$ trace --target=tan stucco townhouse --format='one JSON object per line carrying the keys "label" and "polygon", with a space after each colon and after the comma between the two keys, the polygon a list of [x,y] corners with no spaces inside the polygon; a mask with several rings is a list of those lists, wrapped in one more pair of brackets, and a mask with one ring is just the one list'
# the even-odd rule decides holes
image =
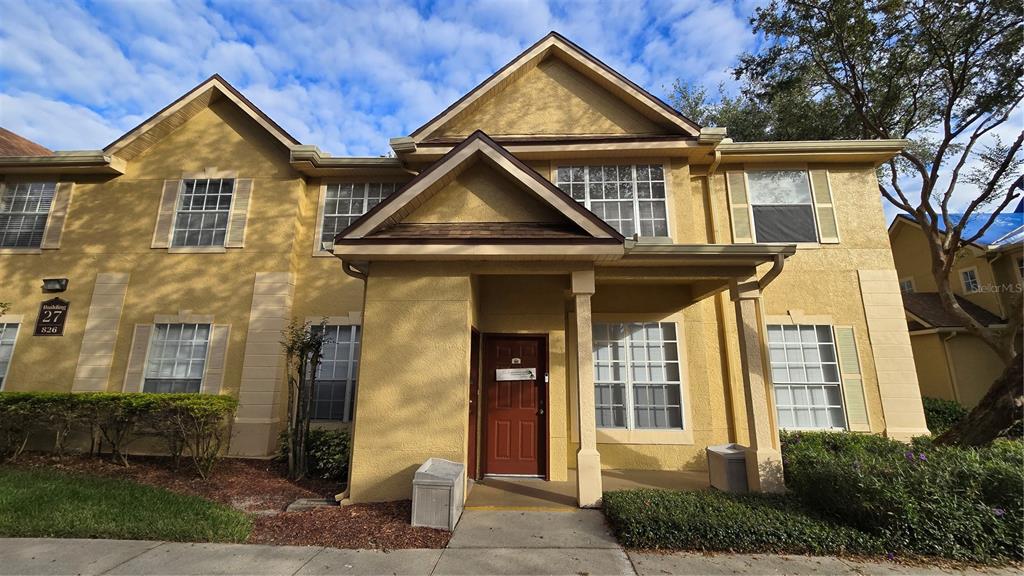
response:
{"label": "tan stucco townhouse", "polygon": [[[412,134],[392,140],[393,158],[334,157],[296,140],[216,75],[102,150],[1,158],[3,200],[0,215],[0,299],[12,303],[1,322],[0,367],[4,390],[195,392],[237,395],[240,403],[229,450],[232,455],[261,457],[273,453],[285,410],[281,331],[290,319],[327,320],[330,340],[315,397],[315,417],[326,423],[349,423],[354,433],[349,497],[355,502],[408,498],[414,469],[431,456],[466,463],[470,476],[514,475],[561,481],[576,477],[579,505],[593,505],[601,496],[601,470],[704,470],[706,446],[734,442],[747,446],[748,484],[757,491],[781,489],[778,429],[832,429],[907,437],[926,432],[916,374],[874,169],[902,149],[903,141],[733,143],[722,128],[702,128],[568,40],[552,32]],[[34,336],[42,302],[56,296],[69,304],[62,335]],[[66,290],[50,295],[40,289],[43,279],[68,279]]]}

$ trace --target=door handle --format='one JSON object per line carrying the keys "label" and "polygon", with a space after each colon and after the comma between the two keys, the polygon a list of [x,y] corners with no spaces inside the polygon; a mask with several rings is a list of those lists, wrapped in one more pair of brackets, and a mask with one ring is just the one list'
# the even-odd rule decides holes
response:
{"label": "door handle", "polygon": [[538,411],[538,415],[542,415],[544,414],[544,410],[543,408],[539,408]]}

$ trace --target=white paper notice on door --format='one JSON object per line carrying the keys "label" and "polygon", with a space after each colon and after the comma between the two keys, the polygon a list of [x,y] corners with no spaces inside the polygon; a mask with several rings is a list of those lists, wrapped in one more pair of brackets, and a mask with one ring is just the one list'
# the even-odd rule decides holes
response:
{"label": "white paper notice on door", "polygon": [[511,381],[536,380],[537,376],[537,368],[512,368],[510,369],[496,369],[496,381]]}

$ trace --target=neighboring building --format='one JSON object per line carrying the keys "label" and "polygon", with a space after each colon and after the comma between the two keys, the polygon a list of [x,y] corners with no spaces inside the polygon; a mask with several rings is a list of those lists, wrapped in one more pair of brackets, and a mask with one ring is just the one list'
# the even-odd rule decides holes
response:
{"label": "neighboring building", "polygon": [[[889,233],[912,342],[922,396],[954,400],[971,409],[977,404],[1004,369],[1002,361],[983,341],[967,332],[962,322],[942,306],[932,272],[927,240],[921,227],[907,216],[899,215],[890,224]],[[952,289],[964,311],[986,326],[1002,326],[1015,302],[1019,305],[1024,267],[1024,215],[1019,203],[1013,212],[1001,214],[983,235],[964,249],[955,262],[950,278]],[[965,227],[964,236],[970,238],[989,220],[989,214],[976,214]],[[959,222],[962,215],[952,214],[952,222]]]}
{"label": "neighboring building", "polygon": [[[330,340],[314,402],[317,419],[353,425],[350,495],[355,502],[409,498],[413,470],[430,456],[465,462],[471,475],[517,474],[565,481],[575,468],[581,505],[600,499],[601,470],[703,470],[706,446],[734,441],[748,446],[748,478],[754,490],[782,489],[778,427],[875,432],[903,439],[926,431],[907,330],[877,187],[874,167],[899,153],[904,141],[733,143],[720,128],[703,129],[561,36],[551,33],[411,135],[391,140],[395,158],[333,157],[296,140],[216,75],[100,151],[0,159],[5,179],[0,298],[13,304],[4,322],[4,390],[195,391],[236,395],[240,402],[229,453],[262,457],[274,452],[286,409],[281,333],[289,319],[327,321]],[[62,336],[33,336],[46,278],[66,278],[67,322]]]}

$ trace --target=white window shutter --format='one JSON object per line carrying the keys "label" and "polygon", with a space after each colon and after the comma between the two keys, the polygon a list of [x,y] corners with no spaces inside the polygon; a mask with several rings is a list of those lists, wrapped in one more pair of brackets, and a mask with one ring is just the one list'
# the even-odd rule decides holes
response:
{"label": "white window shutter", "polygon": [[134,330],[123,388],[123,392],[142,392],[147,355],[153,329],[153,325],[146,325],[136,324]]}
{"label": "white window shutter", "polygon": [[231,211],[226,238],[225,246],[229,248],[239,248],[244,247],[245,233],[253,185],[253,179],[237,179],[232,196]]}
{"label": "white window shutter", "polygon": [[867,411],[865,394],[862,375],[853,326],[836,326],[834,329],[838,359],[839,359],[843,395],[846,408],[848,429],[852,431],[870,431],[870,424]]}
{"label": "white window shutter", "polygon": [[171,235],[173,227],[178,197],[181,186],[181,180],[165,180],[160,201],[158,214],[151,246],[153,248],[167,248],[170,244]]}
{"label": "white window shutter", "polygon": [[830,187],[828,172],[823,169],[809,170],[817,220],[820,243],[826,244],[831,243],[839,243],[839,237],[833,198]]}
{"label": "white window shutter", "polygon": [[219,394],[222,388],[226,363],[226,356],[230,331],[230,325],[212,325],[206,367],[200,392],[206,394]]}
{"label": "white window shutter", "polygon": [[748,196],[746,188],[745,175],[743,171],[728,171],[726,176],[733,243],[753,243],[753,239]]}
{"label": "white window shutter", "polygon": [[73,182],[60,182],[56,185],[54,197],[52,201],[41,245],[42,249],[56,249],[60,247],[62,233],[72,195],[74,184]]}

